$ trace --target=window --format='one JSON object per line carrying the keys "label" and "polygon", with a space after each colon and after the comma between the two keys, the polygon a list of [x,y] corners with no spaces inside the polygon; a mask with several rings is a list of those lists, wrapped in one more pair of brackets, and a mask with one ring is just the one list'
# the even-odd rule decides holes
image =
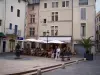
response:
{"label": "window", "polygon": [[30,28],[30,36],[35,36],[35,28]]}
{"label": "window", "polygon": [[79,0],[79,5],[88,5],[88,0]]}
{"label": "window", "polygon": [[46,32],[43,32],[43,36],[46,36]]}
{"label": "window", "polygon": [[47,8],[47,3],[44,3],[44,8]]}
{"label": "window", "polygon": [[84,37],[86,34],[86,23],[81,23],[81,28],[82,32],[81,36]]}
{"label": "window", "polygon": [[58,12],[55,12],[55,21],[58,21]]}
{"label": "window", "polygon": [[46,19],[44,19],[44,23],[46,23]]}
{"label": "window", "polygon": [[52,8],[57,8],[58,6],[58,2],[52,2]]}
{"label": "window", "polygon": [[13,6],[11,6],[11,12],[13,12]]}
{"label": "window", "polygon": [[21,10],[17,9],[17,17],[20,17],[20,11]]}
{"label": "window", "polygon": [[0,20],[0,27],[2,24],[2,20]]}
{"label": "window", "polygon": [[70,6],[69,5],[69,1],[66,1],[66,7]]}
{"label": "window", "polygon": [[69,5],[69,1],[62,1],[62,7],[68,7]]}
{"label": "window", "polygon": [[99,16],[99,20],[100,22],[100,18]]}
{"label": "window", "polygon": [[20,0],[17,1],[20,3]]}
{"label": "window", "polygon": [[55,36],[59,35],[58,34],[58,26],[55,26]]}
{"label": "window", "polygon": [[52,12],[52,21],[54,21],[54,12]]}
{"label": "window", "polygon": [[52,21],[58,21],[58,12],[52,12]]}
{"label": "window", "polygon": [[86,20],[86,8],[81,8],[81,20]]}
{"label": "window", "polygon": [[15,35],[17,35],[18,31],[18,25],[15,25]]}
{"label": "window", "polygon": [[12,29],[12,23],[9,24],[9,29]]}
{"label": "window", "polygon": [[30,15],[30,21],[31,25],[33,23],[35,23],[35,15]]}
{"label": "window", "polygon": [[54,26],[51,26],[51,36],[54,36]]}
{"label": "window", "polygon": [[65,7],[65,1],[62,1],[62,7]]}

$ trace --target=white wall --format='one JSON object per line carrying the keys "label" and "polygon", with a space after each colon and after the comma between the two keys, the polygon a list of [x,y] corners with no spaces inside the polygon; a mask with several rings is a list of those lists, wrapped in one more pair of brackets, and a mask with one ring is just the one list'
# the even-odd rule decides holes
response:
{"label": "white wall", "polygon": [[4,10],[4,0],[0,0],[0,20],[2,20],[2,25],[0,27],[0,32],[4,32],[4,13],[5,15]]}
{"label": "white wall", "polygon": [[[22,0],[19,4],[18,0],[6,0],[6,4],[7,2],[6,7],[6,28],[9,28],[9,24],[12,23],[12,29],[14,29],[14,26],[17,25],[18,25],[18,30],[21,30],[21,37],[24,37],[24,27],[25,23],[24,25],[25,21],[25,2],[23,1]],[[20,11],[20,17],[17,17],[17,9],[21,10]],[[13,6],[13,12],[11,12],[11,6]]]}
{"label": "white wall", "polygon": [[[73,2],[74,4],[73,8],[74,7],[73,11],[74,10],[73,12],[74,16],[73,15],[74,18],[73,19],[74,23],[73,21],[74,26],[73,24],[74,28],[73,27],[74,31],[73,30],[74,34],[73,32],[74,36],[74,40],[82,39],[81,38],[81,23],[86,23],[86,37],[94,36],[93,39],[95,39],[95,0],[87,0],[89,1],[88,4],[89,5],[83,6],[79,6],[78,2],[79,3],[78,1],[80,0],[76,0]],[[80,13],[81,9],[82,8],[86,8],[86,20],[82,21],[84,20],[81,20],[81,11]]]}

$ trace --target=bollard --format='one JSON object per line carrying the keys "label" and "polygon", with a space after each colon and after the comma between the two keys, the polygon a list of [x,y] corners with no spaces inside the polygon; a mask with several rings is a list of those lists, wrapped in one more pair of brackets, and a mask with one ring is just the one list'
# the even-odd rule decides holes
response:
{"label": "bollard", "polygon": [[65,64],[62,64],[61,68],[62,66],[62,69],[65,69]]}
{"label": "bollard", "polygon": [[42,69],[38,69],[37,71],[37,75],[42,75],[41,70]]}
{"label": "bollard", "polygon": [[84,58],[84,61],[86,61],[86,58]]}

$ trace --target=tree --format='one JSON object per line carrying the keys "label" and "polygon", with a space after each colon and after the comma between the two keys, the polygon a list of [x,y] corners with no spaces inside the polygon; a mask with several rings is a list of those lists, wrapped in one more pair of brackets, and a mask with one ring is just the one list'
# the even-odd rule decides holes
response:
{"label": "tree", "polygon": [[78,42],[86,49],[86,53],[91,53],[91,47],[93,46],[92,43],[91,37],[93,36],[89,37],[90,38],[81,38],[83,39]]}

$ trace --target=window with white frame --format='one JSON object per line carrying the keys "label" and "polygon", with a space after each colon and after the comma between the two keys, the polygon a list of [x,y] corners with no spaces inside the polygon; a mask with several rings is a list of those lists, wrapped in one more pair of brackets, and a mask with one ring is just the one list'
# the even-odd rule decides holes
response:
{"label": "window with white frame", "polygon": [[81,8],[81,20],[86,20],[86,8]]}
{"label": "window with white frame", "polygon": [[47,8],[47,3],[44,3],[44,8]]}
{"label": "window with white frame", "polygon": [[58,26],[51,26],[51,36],[57,36],[58,34]]}
{"label": "window with white frame", "polygon": [[58,6],[58,2],[52,2],[52,8],[57,8]]}
{"label": "window with white frame", "polygon": [[13,6],[11,6],[11,12],[13,12]]}
{"label": "window with white frame", "polygon": [[17,17],[20,17],[20,11],[21,10],[17,9]]}
{"label": "window with white frame", "polygon": [[58,12],[52,12],[52,21],[58,21]]}
{"label": "window with white frame", "polygon": [[84,37],[86,36],[86,23],[81,23],[81,36]]}
{"label": "window with white frame", "polygon": [[55,36],[59,35],[58,34],[58,26],[55,26]]}
{"label": "window with white frame", "polygon": [[35,36],[35,28],[30,28],[30,32],[29,30],[30,36]]}
{"label": "window with white frame", "polygon": [[35,23],[35,15],[30,15],[30,21],[31,25],[33,23]]}
{"label": "window with white frame", "polygon": [[88,5],[88,0],[79,0],[79,5]]}
{"label": "window with white frame", "polygon": [[68,7],[69,5],[69,1],[62,1],[62,7]]}

